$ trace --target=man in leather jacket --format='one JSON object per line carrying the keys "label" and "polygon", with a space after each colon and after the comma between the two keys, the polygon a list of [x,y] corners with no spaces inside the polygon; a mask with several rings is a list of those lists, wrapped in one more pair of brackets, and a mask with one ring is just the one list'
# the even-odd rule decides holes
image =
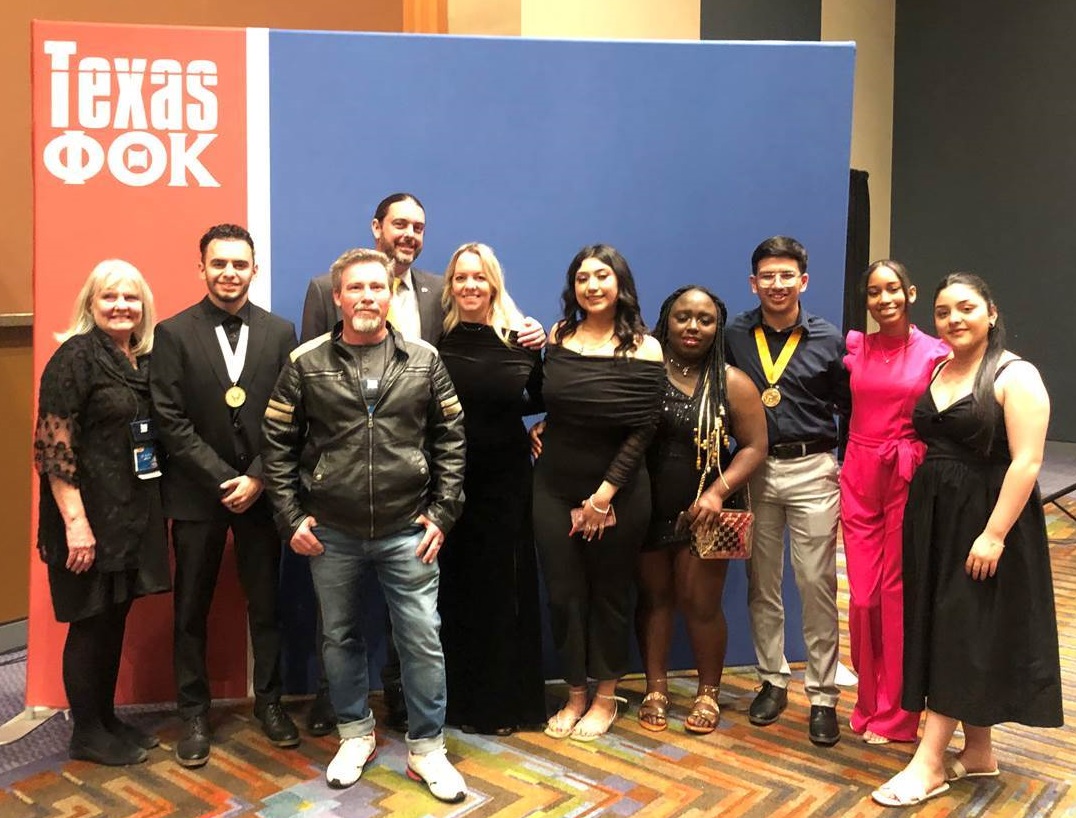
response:
{"label": "man in leather jacket", "polygon": [[408,717],[408,775],[425,782],[434,796],[450,803],[466,798],[465,782],[446,757],[443,734],[446,698],[444,662],[439,637],[437,553],[462,509],[465,444],[462,407],[436,350],[421,340],[407,340],[388,323],[392,261],[379,251],[358,249],[345,252],[332,266],[333,293],[343,319],[331,333],[299,346],[283,368],[265,413],[263,455],[266,490],[275,508],[277,524],[295,552],[309,557],[324,625],[324,660],[341,743],[325,774],[330,787],[351,787],[375,752],[374,718],[368,704],[367,659],[361,624],[361,576],[368,567],[376,571],[394,623],[394,637],[401,662]]}

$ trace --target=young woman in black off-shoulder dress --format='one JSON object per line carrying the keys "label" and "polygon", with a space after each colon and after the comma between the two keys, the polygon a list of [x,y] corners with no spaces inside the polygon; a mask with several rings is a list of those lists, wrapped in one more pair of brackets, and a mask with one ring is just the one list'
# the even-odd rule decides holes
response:
{"label": "young woman in black off-shoulder dress", "polygon": [[[650,515],[650,491],[644,455],[655,426],[664,372],[661,348],[642,323],[631,269],[618,251],[604,244],[581,249],[569,266],[562,298],[564,318],[552,329],[544,367],[543,393],[548,414],[535,467],[534,508],[536,541],[549,598],[553,635],[569,690],[568,702],[547,722],[547,735],[589,742],[605,733],[617,715],[615,692],[618,679],[628,668],[633,570]],[[596,680],[595,697],[588,703],[588,677]],[[579,509],[575,523],[571,517],[572,509]]]}

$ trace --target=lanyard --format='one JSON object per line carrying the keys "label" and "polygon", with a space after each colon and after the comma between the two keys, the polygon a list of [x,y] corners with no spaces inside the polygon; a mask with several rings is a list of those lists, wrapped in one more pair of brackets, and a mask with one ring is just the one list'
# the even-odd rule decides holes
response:
{"label": "lanyard", "polygon": [[217,325],[215,329],[220,348],[224,359],[228,376],[233,384],[237,383],[243,370],[247,349],[249,333],[249,326],[244,322],[240,328],[239,339],[234,352],[222,325]]}

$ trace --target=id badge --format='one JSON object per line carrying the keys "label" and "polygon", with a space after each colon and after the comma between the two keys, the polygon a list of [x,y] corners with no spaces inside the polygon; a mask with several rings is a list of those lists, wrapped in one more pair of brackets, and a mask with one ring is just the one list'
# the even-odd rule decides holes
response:
{"label": "id badge", "polygon": [[160,466],[156,446],[156,434],[154,425],[152,420],[147,418],[133,421],[130,425],[130,430],[132,442],[132,465],[135,476],[144,480],[154,479],[161,476]]}

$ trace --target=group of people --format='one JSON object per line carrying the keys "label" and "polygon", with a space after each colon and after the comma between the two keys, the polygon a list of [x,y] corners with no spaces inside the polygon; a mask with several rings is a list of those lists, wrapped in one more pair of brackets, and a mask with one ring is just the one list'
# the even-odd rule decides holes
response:
{"label": "group of people", "polygon": [[[211,752],[206,624],[227,534],[233,535],[254,654],[254,713],[268,739],[282,748],[299,744],[299,730],[280,704],[279,567],[283,542],[308,559],[318,603],[322,682],[307,717],[312,734],[338,731],[341,745],[325,771],[330,787],[352,786],[376,753],[360,578],[375,571],[387,604],[388,657],[382,679],[390,725],[406,730],[407,772],[444,802],[462,801],[468,788],[445,752],[444,726],[499,736],[534,726],[554,738],[590,742],[607,732],[618,714],[617,682],[628,670],[632,621],[647,678],[638,721],[651,732],[669,727],[668,656],[676,611],[684,616],[698,671],[698,689],[683,728],[703,735],[716,729],[728,630],[720,602],[729,562],[694,556],[691,539],[714,528],[723,509],[750,508],[755,516],[754,547],[748,562],[749,618],[761,685],[747,716],[753,725],[773,724],[788,704],[782,586],[785,532],[803,608],[810,741],[824,747],[838,742],[836,555],[838,519],[843,523],[851,599],[848,625],[860,688],[849,726],[870,743],[915,740],[922,709],[928,709],[922,741],[909,767],[873,794],[879,803],[912,804],[945,791],[951,779],[998,774],[988,726],[1006,720],[1046,726],[1061,724],[1059,662],[1045,529],[1034,486],[1050,407],[1035,367],[1005,350],[999,312],[982,280],[963,272],[943,279],[934,298],[938,340],[916,330],[907,314],[916,291],[899,262],[877,262],[864,275],[866,304],[880,330],[847,337],[799,303],[808,281],[806,249],[787,236],[768,238],[753,252],[749,282],[760,306],[730,320],[722,300],[703,285],[682,286],[665,298],[652,336],[644,325],[632,270],[615,247],[585,246],[567,266],[559,320],[547,332],[515,306],[492,248],[472,242],[455,251],[442,278],[413,268],[425,238],[425,210],[415,196],[400,192],[378,204],[371,225],[375,248],[348,250],[308,287],[299,343],[292,325],[248,301],[256,266],[253,239],[243,227],[218,224],[201,237],[199,270],[208,291],[199,303],[156,325],[149,286],[135,267],[113,259],[96,266],[76,299],[74,318],[42,375],[35,452],[42,483],[39,538],[58,620],[70,623],[62,668],[73,720],[71,757],[114,765],[139,763],[158,739],[116,718],[113,705],[125,620],[135,597],[175,589],[175,683],[183,730],[174,752],[183,766],[205,765]],[[539,566],[568,701],[547,719],[541,663]],[[948,764],[942,756],[958,722],[964,722],[965,750]],[[838,416],[848,423],[847,456],[838,469]],[[167,520],[175,553],[175,583],[168,574]],[[528,433],[523,417],[546,412]]]}

